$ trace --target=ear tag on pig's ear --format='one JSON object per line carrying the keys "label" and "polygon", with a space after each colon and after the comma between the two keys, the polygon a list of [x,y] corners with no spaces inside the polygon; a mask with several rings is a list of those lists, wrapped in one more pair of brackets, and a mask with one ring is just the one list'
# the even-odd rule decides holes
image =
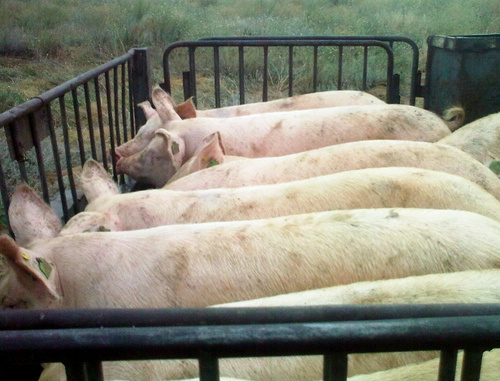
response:
{"label": "ear tag on pig's ear", "polygon": [[45,259],[41,258],[36,258],[37,262],[38,262],[38,266],[40,270],[44,275],[48,280],[52,271],[52,267]]}
{"label": "ear tag on pig's ear", "polygon": [[179,153],[179,147],[178,143],[174,142],[172,142],[171,147],[172,154],[174,154],[174,155],[178,153]]}
{"label": "ear tag on pig's ear", "polygon": [[24,251],[21,250],[21,255],[24,260],[29,261],[30,259],[30,258],[29,254]]}
{"label": "ear tag on pig's ear", "polygon": [[221,164],[216,160],[214,159],[210,159],[209,161],[208,168],[213,167],[211,166],[215,166],[219,164]]}

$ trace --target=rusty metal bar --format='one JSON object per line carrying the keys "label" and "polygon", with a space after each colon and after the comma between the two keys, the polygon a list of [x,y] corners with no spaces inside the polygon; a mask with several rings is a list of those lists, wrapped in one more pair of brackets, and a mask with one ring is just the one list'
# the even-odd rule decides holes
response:
{"label": "rusty metal bar", "polygon": [[121,64],[121,108],[122,120],[123,136],[123,140],[124,142],[128,141],[127,119],[126,97],[126,87],[125,64]]}
{"label": "rusty metal bar", "polygon": [[5,178],[6,180],[5,174],[1,160],[0,161],[0,192],[1,194],[4,213],[9,229],[9,233],[12,237],[13,236],[13,232],[10,228],[10,222],[8,214],[8,210],[10,205],[10,201],[8,197],[8,193],[7,184],[6,185]]}
{"label": "rusty metal bar", "polygon": [[132,77],[131,64],[129,60],[127,63],[127,71],[129,84],[128,89],[129,107],[130,127],[131,125],[130,131],[131,137],[132,139],[135,135],[135,115],[134,117],[135,112],[135,108],[133,98],[132,83],[131,85]]}

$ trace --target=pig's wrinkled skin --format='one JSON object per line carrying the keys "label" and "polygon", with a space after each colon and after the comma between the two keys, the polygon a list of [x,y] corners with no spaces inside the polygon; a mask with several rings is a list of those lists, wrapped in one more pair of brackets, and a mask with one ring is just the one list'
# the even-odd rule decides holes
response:
{"label": "pig's wrinkled skin", "polygon": [[[500,222],[466,211],[397,208],[393,209],[361,209],[296,215],[271,219],[178,225],[123,232],[87,233],[34,241],[23,250],[6,234],[0,238],[0,252],[5,256],[0,283],[0,299],[3,308],[23,306],[29,308],[80,308],[199,307],[366,280],[385,279],[430,273],[493,268],[500,265]],[[35,258],[42,258],[53,267],[48,279],[42,272]]]}
{"label": "pig's wrinkled skin", "polygon": [[462,127],[448,136],[440,140],[439,143],[450,145],[460,149],[473,157],[487,166],[494,160],[500,160],[500,113],[496,113],[476,120]]}
{"label": "pig's wrinkled skin", "polygon": [[217,118],[226,117],[233,117],[272,112],[289,111],[355,105],[371,105],[384,104],[386,103],[372,95],[362,91],[342,90],[328,91],[304,94],[276,100],[225,107],[207,110],[196,110],[193,102],[191,98],[184,102],[174,106],[177,113],[181,118],[208,117],[213,117]]}
{"label": "pig's wrinkled skin", "polygon": [[[374,305],[456,303],[500,303],[500,270],[467,271],[444,274],[434,274],[395,279],[353,283],[346,285],[325,288],[213,306],[217,308],[254,307],[310,306],[327,305]],[[387,353],[350,355],[348,372],[349,376],[360,375],[352,380],[408,380],[431,381],[436,379],[438,364],[424,361],[439,357],[437,352],[406,352],[402,353]],[[247,359],[221,359],[219,363],[221,375],[256,380],[314,380],[321,379],[323,357],[302,357],[259,358]],[[170,374],[176,369],[183,368],[175,373],[184,372],[183,377],[196,376],[197,362],[165,362],[115,363],[104,363],[104,371],[108,379],[114,378],[135,380],[156,379],[153,375]],[[487,356],[484,361],[484,369],[500,369],[498,350],[495,357]],[[369,374],[380,371],[384,373],[375,375]],[[412,363],[423,363],[419,367]],[[397,374],[401,378],[394,378]]]}
{"label": "pig's wrinkled skin", "polygon": [[399,105],[349,106],[307,110],[261,114],[231,118],[197,118],[185,120],[173,120],[169,115],[176,115],[168,94],[156,88],[152,98],[168,98],[163,103],[159,100],[157,110],[160,117],[164,122],[161,129],[156,130],[154,137],[144,149],[130,156],[122,157],[117,161],[116,168],[118,172],[127,174],[134,178],[154,185],[165,184],[184,163],[191,158],[205,137],[217,131],[219,132],[227,154],[248,157],[258,157],[279,156],[352,141],[382,139],[392,139],[426,141],[434,142],[450,134],[450,129],[440,117],[433,113],[413,106]]}
{"label": "pig's wrinkled skin", "polygon": [[[377,140],[346,143],[279,157],[245,159],[238,162],[228,162],[221,147],[218,135],[214,134],[206,139],[206,143],[199,148],[200,153],[196,153],[174,176],[163,188],[173,190],[189,190],[225,187],[229,188],[291,181],[345,171],[374,167],[393,167],[398,166],[415,167],[445,172],[461,176],[481,186],[500,200],[500,181],[489,169],[459,149],[446,145],[434,143],[392,140]],[[208,168],[207,164],[212,159],[225,164]]]}
{"label": "pig's wrinkled skin", "polygon": [[[61,235],[104,230],[108,231],[133,230],[163,225],[267,218],[294,214],[346,209],[400,207],[469,210],[500,221],[500,201],[479,186],[461,177],[441,172],[402,167],[386,167],[343,172],[293,182],[238,188],[223,188],[189,191],[150,190],[99,197],[90,203],[84,211],[71,218],[61,231]],[[10,208],[18,214],[29,216],[38,203],[36,194],[27,186],[20,186],[13,195]],[[25,229],[22,223],[11,218],[11,228],[16,233]],[[92,167],[99,165],[94,161]]]}

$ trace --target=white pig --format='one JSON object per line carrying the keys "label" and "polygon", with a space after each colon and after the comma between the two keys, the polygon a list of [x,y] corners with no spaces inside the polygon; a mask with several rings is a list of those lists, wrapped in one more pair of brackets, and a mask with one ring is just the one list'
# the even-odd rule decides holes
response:
{"label": "white pig", "polygon": [[[285,215],[343,209],[398,207],[414,207],[436,209],[456,209],[472,211],[500,221],[500,201],[479,186],[459,176],[416,168],[396,167],[386,167],[349,171],[292,182],[237,188],[221,188],[190,191],[148,190],[123,194],[105,195],[94,200],[86,207],[85,211],[74,216],[60,232],[65,235],[102,229],[114,231],[121,230],[132,230],[163,225],[189,223],[267,218]],[[28,186],[20,186],[13,195],[9,211],[12,231],[26,233],[24,219],[31,219],[31,210],[40,206],[36,195]],[[89,162],[81,175],[84,179],[87,167],[104,170],[97,162]],[[95,176],[86,180],[93,184],[100,180]]]}
{"label": "white pig", "polygon": [[[157,107],[160,116],[164,122],[162,128],[152,132],[152,136],[161,136],[165,141],[161,149],[145,149],[135,138],[125,144],[136,154],[124,157],[123,148],[118,147],[116,152],[120,157],[116,165],[117,172],[127,174],[134,178],[158,186],[158,177],[163,176],[162,185],[190,158],[206,136],[217,131],[220,133],[226,152],[231,155],[253,157],[279,156],[351,141],[382,139],[395,139],[429,141],[434,142],[451,133],[450,129],[442,119],[431,112],[411,106],[401,105],[352,106],[275,113],[269,113],[230,118],[197,118],[185,120],[172,120],[175,112],[169,102],[163,102],[161,107]],[[166,93],[157,89],[153,93],[154,97],[169,97]]]}
{"label": "white pig", "polygon": [[[187,190],[227,187],[231,188],[244,186],[292,181],[350,170],[378,167],[393,167],[398,166],[415,167],[446,172],[464,177],[478,184],[500,200],[500,180],[483,165],[459,149],[443,144],[396,140],[379,140],[352,142],[317,149],[285,156],[264,158],[242,158],[236,164],[237,157],[226,156],[218,134],[211,134],[204,142],[190,160],[183,165],[162,189]],[[209,167],[210,163],[224,164]]]}
{"label": "white pig", "polygon": [[494,160],[500,160],[500,113],[496,113],[476,120],[462,127],[448,136],[440,140],[440,143],[447,144],[459,148],[487,166]]}
{"label": "white pig", "polygon": [[276,100],[224,107],[206,110],[196,110],[191,98],[184,102],[175,105],[175,110],[181,118],[208,117],[231,117],[271,112],[301,110],[354,105],[368,105],[385,104],[385,102],[366,92],[349,90],[333,90],[313,93],[303,94]]}

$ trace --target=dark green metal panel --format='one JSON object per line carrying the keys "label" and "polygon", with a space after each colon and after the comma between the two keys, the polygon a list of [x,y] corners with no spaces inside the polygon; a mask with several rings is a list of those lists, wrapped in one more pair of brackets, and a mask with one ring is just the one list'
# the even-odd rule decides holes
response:
{"label": "dark green metal panel", "polygon": [[465,110],[467,123],[492,113],[500,112],[500,34],[488,34],[486,35],[443,36],[429,36],[428,41],[428,52],[426,73],[425,98],[424,107],[441,115],[445,109],[454,106],[462,106]]}

